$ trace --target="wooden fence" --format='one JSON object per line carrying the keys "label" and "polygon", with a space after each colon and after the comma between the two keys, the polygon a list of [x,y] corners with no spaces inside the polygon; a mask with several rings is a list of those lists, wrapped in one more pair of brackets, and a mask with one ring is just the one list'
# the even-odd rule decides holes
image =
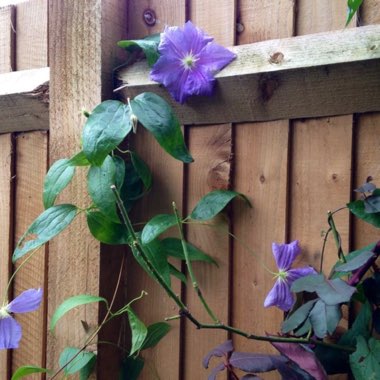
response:
{"label": "wooden fence", "polygon": [[[249,44],[261,41],[343,29],[346,15],[346,0],[238,0],[127,0],[69,0],[63,1],[31,0],[26,3],[0,9],[0,192],[0,290],[5,289],[12,269],[10,258],[16,240],[42,209],[41,195],[44,175],[49,164],[78,150],[83,117],[79,114],[82,108],[91,109],[103,99],[112,97],[112,69],[124,60],[123,52],[115,46],[118,40],[141,37],[162,31],[165,25],[182,25],[188,18],[225,46]],[[267,267],[275,269],[270,243],[299,239],[303,253],[298,264],[319,264],[322,241],[321,232],[326,229],[326,212],[340,207],[353,197],[352,190],[371,175],[379,186],[380,180],[380,114],[372,113],[311,118],[301,119],[210,125],[184,126],[185,139],[196,162],[185,166],[170,159],[141,128],[133,143],[154,172],[154,190],[136,209],[135,220],[143,221],[158,213],[168,213],[173,200],[187,213],[209,190],[232,188],[247,195],[254,205],[251,210],[236,202],[227,219],[219,219],[221,227],[236,235],[244,244],[214,230],[190,227],[186,231],[191,242],[213,256],[219,262],[219,268],[207,264],[193,265],[204,294],[221,320],[253,333],[276,332],[283,315],[277,310],[263,310],[263,300],[274,282],[244,245],[257,254]],[[112,293],[123,250],[98,244],[88,233],[85,221],[78,220],[68,231],[55,239],[18,274],[11,293],[16,295],[26,288],[44,286],[45,302],[40,311],[20,316],[24,333],[20,348],[11,352],[0,352],[0,379],[6,379],[20,365],[31,364],[57,368],[59,354],[66,345],[80,345],[86,332],[78,321],[83,320],[91,327],[97,324],[104,312],[91,305],[76,310],[73,317],[61,320],[54,337],[47,332],[46,320],[66,297],[81,293],[99,294],[106,297]],[[156,348],[143,352],[146,363],[141,379],[190,380],[207,378],[207,373],[202,367],[202,357],[212,348],[228,338],[227,332],[195,331],[193,326],[179,321],[172,323],[172,331]],[[119,303],[134,298],[144,289],[150,294],[136,305],[136,312],[147,325],[177,313],[176,307],[128,255],[125,274],[125,294],[120,294]],[[350,218],[346,211],[335,217],[346,250],[361,247],[378,239],[377,230]],[[117,379],[121,352],[100,344],[97,379]],[[380,0],[364,0],[359,16],[349,27],[380,23]],[[86,198],[84,181],[77,180],[59,200],[82,204]],[[176,292],[182,293],[193,314],[206,321],[206,316],[192,290],[176,284]],[[269,345],[232,336],[234,347],[240,351],[269,351]],[[1,90],[7,83],[23,83],[21,70],[29,70],[29,78],[35,78],[31,88]],[[117,321],[102,334],[101,341],[120,338],[121,322]],[[47,94],[46,81],[48,62],[50,67],[50,123],[45,116]],[[328,269],[336,261],[334,245],[328,243],[325,265]],[[39,104],[39,111],[28,103],[32,100]],[[380,38],[374,47],[379,50]]]}

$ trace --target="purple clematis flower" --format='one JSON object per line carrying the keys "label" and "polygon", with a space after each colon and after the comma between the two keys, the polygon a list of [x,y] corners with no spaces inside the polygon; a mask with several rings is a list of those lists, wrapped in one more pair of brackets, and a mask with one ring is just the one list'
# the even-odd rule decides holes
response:
{"label": "purple clematis flower", "polygon": [[214,75],[235,59],[236,55],[227,49],[213,42],[213,38],[207,35],[201,30],[188,21],[183,28],[177,27],[166,27],[164,31],[161,35],[161,41],[158,48],[160,56],[158,60],[153,67],[151,73],[151,79],[164,85],[169,91],[175,100],[183,104],[189,95],[211,95],[215,82]]}
{"label": "purple clematis flower", "polygon": [[0,307],[0,349],[6,349],[17,348],[22,335],[21,325],[11,316],[11,313],[22,313],[34,311],[40,306],[43,293],[41,289],[29,289],[22,293],[11,302]]}
{"label": "purple clematis flower", "polygon": [[312,267],[308,266],[300,268],[290,269],[293,262],[300,252],[299,243],[297,240],[287,244],[282,244],[272,243],[272,251],[279,271],[275,275],[276,280],[275,284],[267,296],[264,302],[264,307],[276,306],[284,311],[290,310],[295,301],[294,297],[290,289],[291,286],[294,281],[301,277],[317,273]]}

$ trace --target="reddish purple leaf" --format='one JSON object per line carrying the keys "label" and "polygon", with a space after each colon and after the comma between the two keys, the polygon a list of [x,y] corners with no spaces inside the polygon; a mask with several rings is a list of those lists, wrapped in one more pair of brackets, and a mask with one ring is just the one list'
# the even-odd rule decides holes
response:
{"label": "reddish purple leaf", "polygon": [[303,346],[299,344],[295,343],[287,343],[271,342],[272,345],[282,354],[295,363],[303,370],[315,378],[315,380],[327,380],[327,375],[323,367],[317,358],[314,353],[308,350]]}
{"label": "reddish purple leaf", "polygon": [[204,358],[202,362],[204,368],[208,368],[210,359],[214,356],[218,357],[222,357],[223,356],[228,357],[228,355],[233,349],[232,341],[231,340],[227,340],[227,341],[211,350]]}
{"label": "reddish purple leaf", "polygon": [[211,373],[208,377],[208,380],[216,380],[216,377],[220,371],[221,373],[225,368],[225,367],[224,363],[221,363],[213,369]]}
{"label": "reddish purple leaf", "polygon": [[246,375],[245,375],[240,379],[243,380],[261,380],[263,379],[255,375],[249,374]]}
{"label": "reddish purple leaf", "polygon": [[287,359],[278,355],[273,355],[252,353],[238,352],[233,352],[231,356],[229,361],[232,366],[240,369],[246,372],[254,372],[252,373],[261,372],[265,372],[275,370],[276,366],[271,358],[274,357],[278,360],[286,362]]}

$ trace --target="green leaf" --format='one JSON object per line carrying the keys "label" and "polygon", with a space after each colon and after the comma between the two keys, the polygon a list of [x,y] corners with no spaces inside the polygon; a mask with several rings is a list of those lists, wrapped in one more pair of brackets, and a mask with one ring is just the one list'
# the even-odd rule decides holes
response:
{"label": "green leaf", "polygon": [[139,95],[131,101],[131,108],[133,112],[137,117],[139,121],[148,131],[152,133],[155,138],[164,150],[175,158],[186,163],[192,162],[193,160],[185,145],[184,140],[179,122],[168,103],[159,96],[153,93],[146,92]]}
{"label": "green leaf", "polygon": [[283,322],[281,331],[284,333],[287,333],[293,330],[294,330],[304,322],[307,318],[311,310],[317,301],[318,300],[311,300],[306,303],[300,307],[288,317],[287,317],[285,321]]}
{"label": "green leaf", "polygon": [[133,52],[137,50],[142,50],[146,56],[147,60],[149,66],[153,66],[158,59],[159,58],[158,47],[160,40],[160,34],[156,34],[154,35],[148,36],[143,39],[135,40],[124,40],[117,43],[118,46],[125,49],[130,52]]}
{"label": "green leaf", "polygon": [[137,380],[144,366],[144,359],[140,357],[132,358],[134,357],[128,357],[123,360],[121,371],[120,378],[119,380]]}
{"label": "green leaf", "polygon": [[167,335],[171,328],[169,324],[165,322],[159,322],[148,326],[148,330],[147,335],[145,339],[141,348],[141,350],[144,350],[148,348],[154,347],[163,337]]}
{"label": "green leaf", "polygon": [[85,366],[80,369],[79,374],[79,379],[82,380],[87,380],[90,376],[94,370],[97,358],[97,357],[95,354],[88,362]]}
{"label": "green leaf", "polygon": [[181,272],[173,265],[169,263],[169,269],[170,275],[172,275],[176,277],[178,279],[185,284],[187,283],[187,279],[185,275]]}
{"label": "green leaf", "polygon": [[370,324],[372,313],[372,309],[370,304],[368,301],[364,304],[363,304],[358,315],[356,317],[350,329],[346,331],[344,335],[339,340],[338,344],[352,346],[356,345],[356,339],[358,336],[362,336],[366,339],[370,338]]}
{"label": "green leaf", "polygon": [[70,159],[70,164],[73,166],[86,166],[90,165],[90,163],[87,158],[83,151],[82,151],[78,153],[71,158]]}
{"label": "green leaf", "polygon": [[76,206],[69,204],[63,204],[55,206],[49,208],[36,218],[19,241],[13,254],[13,263],[30,251],[35,249],[41,246],[63,231],[73,220],[77,214],[77,210]]}
{"label": "green leaf", "polygon": [[115,166],[115,184],[116,188],[120,191],[123,185],[125,179],[126,167],[125,162],[121,157],[117,156],[113,156],[112,159]]}
{"label": "green leaf", "polygon": [[[185,260],[184,251],[183,253],[182,243],[180,239],[176,238],[164,238],[161,242],[163,249],[167,255],[177,258],[181,260]],[[190,243],[186,242],[187,247],[190,261],[202,261],[214,264],[218,266],[217,262],[210,256],[206,254],[200,250]]]}
{"label": "green leaf", "polygon": [[310,292],[314,292],[320,284],[324,283],[325,279],[323,274],[316,274],[312,275],[308,275],[300,278],[294,281],[291,287],[291,291],[296,293],[304,291]]}
{"label": "green leaf", "polygon": [[104,160],[101,166],[91,166],[87,178],[87,183],[88,191],[94,203],[104,215],[105,215],[111,220],[116,223],[121,223],[117,213],[116,202],[114,194],[111,189],[111,185],[115,185],[116,169],[114,162],[111,156],[107,156]]}
{"label": "green leaf", "polygon": [[364,199],[365,212],[368,213],[376,213],[380,212],[380,196],[378,195],[371,195]]}
{"label": "green leaf", "polygon": [[130,122],[130,116],[129,107],[121,102],[116,100],[107,100],[95,107],[85,124],[82,137],[83,145],[83,151],[89,162],[93,165],[100,166],[109,153],[120,144],[131,130],[132,126]]}
{"label": "green leaf", "polygon": [[155,239],[161,234],[171,227],[175,226],[177,223],[175,215],[165,214],[160,214],[153,217],[143,228],[141,238],[144,245],[149,243]]}
{"label": "green leaf", "polygon": [[53,331],[57,323],[66,313],[75,308],[81,306],[91,303],[100,302],[105,302],[107,305],[107,301],[105,298],[91,295],[81,294],[68,298],[61,303],[55,311],[51,319],[50,325],[50,329]]}
{"label": "green leaf", "polygon": [[27,365],[25,366],[19,367],[15,372],[12,377],[11,380],[18,380],[26,376],[37,373],[48,373],[49,371],[50,370],[43,368],[35,366]]}
{"label": "green leaf", "polygon": [[358,336],[356,350],[349,358],[351,369],[356,380],[377,380],[380,373],[380,341],[373,338],[370,338],[368,342],[362,336]]}
{"label": "green leaf", "polygon": [[126,172],[124,182],[120,192],[121,197],[124,203],[125,208],[129,212],[137,200],[143,196],[145,192],[144,191],[144,186],[142,181],[135,169],[130,161],[125,162]]}
{"label": "green leaf", "polygon": [[380,228],[380,212],[376,213],[370,213],[370,214],[365,211],[365,207],[364,202],[363,200],[357,200],[347,204],[347,206],[352,213],[359,218],[372,225],[378,228]]}
{"label": "green leaf", "polygon": [[139,319],[130,306],[127,309],[129,321],[130,326],[132,334],[132,346],[130,351],[129,356],[131,356],[141,350],[144,342],[148,333],[148,330],[144,323]]}
{"label": "green leaf", "polygon": [[348,8],[346,22],[345,26],[347,27],[350,22],[355,14],[357,12],[363,1],[364,0],[347,0],[347,4]]}
{"label": "green leaf", "polygon": [[361,267],[363,265],[374,255],[374,253],[370,251],[363,251],[358,255],[354,258],[347,262],[334,267],[334,270],[337,271],[346,272],[350,272]]}
{"label": "green leaf", "polygon": [[318,300],[315,305],[310,312],[309,319],[313,328],[315,335],[319,338],[323,338],[328,334],[326,333],[332,334],[335,330],[341,318],[341,311],[339,305],[334,305],[330,306],[325,304],[322,300]]}
{"label": "green leaf", "polygon": [[146,191],[150,190],[150,189],[152,185],[152,174],[149,168],[145,162],[134,152],[130,152],[131,156],[131,161],[136,172],[141,179],[144,185]]}
{"label": "green leaf", "polygon": [[81,350],[77,348],[71,347],[66,347],[61,354],[59,358],[59,362],[60,368],[64,367],[64,373],[67,375],[73,374],[77,372],[86,367],[89,363],[94,357],[96,358],[95,354],[91,352],[85,351],[80,352]]}
{"label": "green leaf", "polygon": [[50,168],[48,172],[45,177],[44,183],[43,198],[43,202],[45,209],[46,209],[54,205],[54,203],[57,197],[67,186],[70,182],[74,175],[75,171],[75,167],[71,165],[70,160],[68,159],[62,159],[55,162]]}
{"label": "green leaf", "polygon": [[242,194],[234,191],[226,190],[215,190],[205,195],[197,204],[193,210],[190,216],[192,219],[199,220],[208,220],[214,217],[226,207],[228,203],[236,197],[240,197],[246,201],[249,206],[250,204],[249,200]]}
{"label": "green leaf", "polygon": [[90,211],[92,210],[86,212],[87,222],[90,231],[93,236],[98,240],[103,243],[113,245],[121,245],[129,243],[129,237],[128,232],[124,224],[116,223],[113,222],[103,214],[98,211]]}

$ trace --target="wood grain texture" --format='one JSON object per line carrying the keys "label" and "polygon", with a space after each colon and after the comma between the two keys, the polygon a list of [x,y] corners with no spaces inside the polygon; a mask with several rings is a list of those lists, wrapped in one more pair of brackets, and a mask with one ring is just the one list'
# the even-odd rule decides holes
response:
{"label": "wood grain texture", "polygon": [[[1,185],[0,192],[0,224],[2,230],[0,236],[0,280],[1,302],[3,302],[3,297],[7,297],[6,291],[12,268],[11,259],[13,248],[13,223],[14,219],[13,202],[14,180],[14,148],[11,134],[2,134],[0,137],[0,181]],[[10,378],[10,350],[0,350],[0,378],[5,379]]]}
{"label": "wood grain texture", "polygon": [[[380,159],[378,145],[379,147],[380,123],[380,113],[368,113],[370,114],[358,115],[357,123],[355,133],[355,165],[353,169],[354,174],[353,183],[355,189],[360,185],[365,182],[366,178],[370,175],[374,178],[374,183],[380,187],[380,173],[378,163]],[[379,239],[378,229],[356,218],[353,218],[353,248],[357,249],[375,241]],[[362,5],[359,19],[360,25],[380,24],[380,1],[376,0],[366,0]]]}
{"label": "wood grain texture", "polygon": [[[273,285],[272,275],[263,269],[262,264],[271,269],[276,270],[271,251],[271,242],[284,242],[286,238],[286,229],[288,177],[289,121],[284,120],[274,122],[241,124],[235,126],[235,169],[234,188],[248,196],[254,206],[251,210],[241,203],[234,208],[234,233],[241,241],[233,242],[233,290],[232,317],[233,325],[258,335],[276,331],[284,315],[275,307],[264,311],[263,304],[266,295]],[[253,9],[249,7],[240,10],[242,20],[250,20],[250,26],[244,23],[247,30],[239,35],[238,44],[254,43],[259,38],[269,39],[292,36],[294,21],[294,1],[265,1],[264,4],[257,3]],[[233,339],[235,348],[240,351],[251,352],[274,352],[269,343],[250,341],[234,335]],[[277,379],[278,373],[269,373],[264,375],[266,379]],[[254,23],[249,14],[253,12],[257,15]]]}
{"label": "wood grain texture", "polygon": [[49,126],[49,68],[26,70],[18,72],[12,72],[0,75],[0,112],[1,116],[0,133],[29,131],[38,130],[47,130]]}
{"label": "wood grain texture", "polygon": [[48,28],[48,0],[30,0],[28,1],[17,5],[16,30],[16,71],[36,68],[48,67],[48,36],[47,32]]}
{"label": "wood grain texture", "polygon": [[[82,108],[92,110],[95,105],[101,102],[103,96],[111,97],[109,74],[112,70],[110,56],[115,58],[120,50],[116,45],[117,40],[125,38],[126,16],[126,1],[91,0],[83,2],[71,0],[64,2],[49,1],[49,48],[50,66],[53,73],[51,80],[50,135],[49,154],[50,164],[58,159],[70,156],[80,149],[80,137],[84,119],[80,112]],[[69,229],[51,242],[49,246],[49,305],[48,314],[50,318],[58,305],[67,297],[83,293],[97,295],[109,292],[113,289],[101,289],[105,284],[101,277],[111,273],[116,276],[121,258],[113,253],[114,260],[105,267],[101,267],[100,255],[111,253],[90,236],[84,216],[80,215]],[[91,328],[98,324],[99,314],[98,306],[92,304],[73,311],[68,318],[62,319],[56,328],[55,336],[48,335],[47,362],[48,368],[57,368],[59,354],[66,345],[77,346],[83,344],[86,334],[80,321],[86,321]],[[59,200],[59,203],[70,202],[83,208],[90,204],[86,192],[85,170],[79,171],[75,180]],[[119,356],[109,355],[106,360],[110,378],[116,378],[119,365]],[[100,345],[99,350],[106,349],[107,345]]]}
{"label": "wood grain texture", "polygon": [[176,105],[169,97],[166,91],[156,83],[149,80],[149,70],[145,62],[139,62],[119,72],[119,77],[126,87],[120,92],[125,96],[133,96],[142,91],[152,91],[167,98],[172,105],[181,122],[187,124],[206,124],[228,122],[255,121],[337,115],[358,112],[376,111],[380,109],[380,44],[378,44],[379,26],[375,25],[365,27],[347,29],[343,31],[323,33],[284,39],[267,41],[231,48],[239,57],[217,75],[218,82],[214,96],[206,101],[202,97],[191,99],[183,106]]}
{"label": "wood grain texture", "polygon": [[9,72],[14,70],[15,64],[14,60],[15,54],[15,49],[14,45],[15,37],[15,7],[13,6],[0,7],[0,74]]}
{"label": "wood grain texture", "polygon": [[[153,173],[153,190],[145,197],[139,203],[133,211],[133,219],[137,222],[146,222],[153,216],[160,213],[172,213],[171,203],[175,201],[178,207],[182,209],[183,185],[183,164],[168,156],[148,132],[140,126],[131,143],[135,151],[146,161]],[[185,4],[183,0],[174,2],[167,0],[153,0],[149,1],[131,0],[128,4],[129,21],[128,38],[141,38],[149,34],[163,31],[165,24],[172,25],[182,25],[185,21]],[[149,294],[142,300],[134,304],[134,309],[139,316],[147,325],[156,322],[161,321],[166,317],[178,314],[177,308],[172,300],[168,298],[165,292],[149,277],[145,273],[130,254],[127,264],[127,275],[126,292],[129,300],[140,294],[144,288]],[[175,380],[179,378],[180,354],[180,327],[179,320],[171,323],[171,330],[168,336],[161,341],[156,347],[142,352],[146,363],[141,378],[143,380],[150,380],[156,378]],[[147,27],[141,15],[147,9],[154,11],[156,22],[152,27]],[[173,280],[173,288],[180,295],[181,287],[177,280]]]}
{"label": "wood grain texture", "polygon": [[[185,209],[189,214],[196,204],[204,195],[213,190],[230,188],[231,180],[232,142],[232,124],[223,124],[221,125],[211,125],[200,127],[186,127],[187,139],[190,151],[193,155],[195,162],[188,166],[185,183],[186,191]],[[219,267],[202,263],[194,263],[193,268],[203,294],[217,318],[225,323],[229,323],[230,251],[230,240],[228,234],[230,223],[227,217],[219,217],[211,222],[216,224],[217,228],[190,226],[187,230],[187,239],[205,252],[209,253],[217,260]],[[192,0],[190,4],[189,15],[192,22],[215,38],[216,42],[224,46],[232,46],[235,41],[235,23],[236,5],[234,1],[210,1]],[[202,365],[202,359],[210,350],[224,342],[228,337],[227,332],[214,330],[195,331],[195,326],[186,321],[184,327],[183,344],[184,352],[183,359],[182,378],[188,380],[206,377],[206,372]],[[191,311],[199,320],[213,323],[192,288],[189,276],[186,290],[186,303]],[[220,379],[226,379],[228,374],[219,374]]]}
{"label": "wood grain texture", "polygon": [[[15,244],[25,232],[34,219],[43,211],[42,197],[36,198],[36,194],[42,194],[44,178],[47,169],[48,151],[48,133],[39,131],[19,134],[16,139],[16,168],[15,215]],[[23,336],[18,349],[12,352],[12,368],[13,372],[20,366],[30,363],[38,366],[45,367],[46,337],[46,304],[44,301],[38,310],[32,313],[19,314],[15,316],[23,328]],[[44,290],[46,296],[47,254],[47,247],[43,246],[38,250],[23,268],[17,273],[13,285],[13,291],[15,296],[28,289],[32,288],[36,289],[40,288]],[[22,258],[16,263],[15,269],[23,262]],[[34,375],[33,379],[41,379],[43,375]]]}

